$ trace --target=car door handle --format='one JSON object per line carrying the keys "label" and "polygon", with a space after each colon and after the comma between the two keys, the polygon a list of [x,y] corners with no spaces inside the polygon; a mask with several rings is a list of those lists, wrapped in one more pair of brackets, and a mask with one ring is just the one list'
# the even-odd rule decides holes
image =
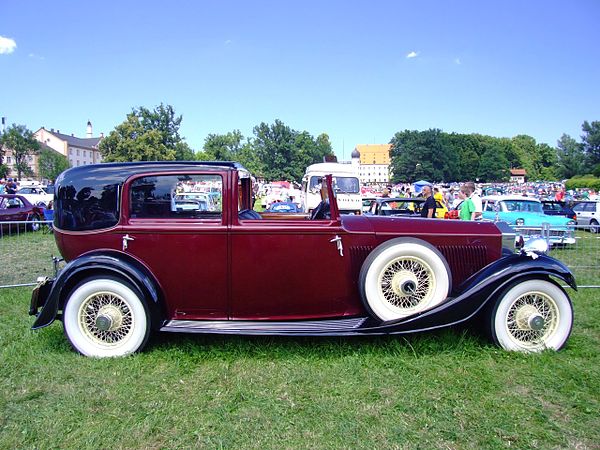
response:
{"label": "car door handle", "polygon": [[335,243],[338,251],[339,251],[341,257],[342,256],[343,258],[343,251],[342,238],[338,235],[337,234],[334,238],[329,241],[331,243]]}
{"label": "car door handle", "polygon": [[122,250],[125,252],[128,248],[128,243],[129,241],[133,241],[136,239],[128,234],[127,234],[123,236],[122,241]]}

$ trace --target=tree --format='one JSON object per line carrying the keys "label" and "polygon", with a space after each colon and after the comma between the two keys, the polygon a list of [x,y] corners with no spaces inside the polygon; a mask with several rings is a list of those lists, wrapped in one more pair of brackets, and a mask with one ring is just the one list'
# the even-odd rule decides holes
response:
{"label": "tree", "polygon": [[274,124],[269,125],[263,122],[253,128],[254,138],[251,143],[255,159],[259,166],[256,173],[270,180],[283,180],[300,181],[307,166],[314,163],[322,162],[324,156],[333,154],[327,135],[321,135],[315,140],[307,131],[299,132],[292,129],[277,118]]}
{"label": "tree", "polygon": [[573,176],[584,173],[585,159],[585,155],[583,145],[576,142],[576,140],[569,135],[563,134],[557,143],[557,150],[556,148],[558,162],[557,167],[557,174],[559,178],[564,179],[572,178]]}
{"label": "tree", "polygon": [[442,181],[451,179],[458,168],[458,163],[451,153],[452,147],[447,136],[440,129],[430,129],[423,132],[406,130],[395,135],[390,142],[392,146],[390,153],[392,161],[393,182],[413,182],[419,179],[426,179],[430,181]]}
{"label": "tree", "polygon": [[107,137],[100,142],[99,149],[103,156],[103,160],[107,162],[152,161],[183,159],[194,159],[193,152],[180,136],[179,132],[182,116],[176,117],[173,107],[169,105],[166,106],[162,104],[151,111],[144,107],[133,109],[131,113],[127,115],[126,120],[115,128]]}
{"label": "tree", "polygon": [[205,139],[202,154],[198,156],[203,160],[226,161],[237,161],[242,149],[244,137],[239,130],[235,130],[224,135],[218,134],[209,134]]}
{"label": "tree", "polygon": [[484,182],[505,181],[509,180],[509,164],[506,155],[506,151],[498,140],[494,141],[491,141],[490,144],[481,156],[479,168],[479,179]]}
{"label": "tree", "polygon": [[0,136],[0,146],[3,155],[8,150],[12,150],[12,156],[14,160],[14,166],[17,173],[17,178],[21,179],[22,175],[28,176],[32,176],[33,172],[28,162],[28,157],[37,154],[40,148],[40,144],[35,138],[33,134],[26,126],[13,124],[8,130]]}
{"label": "tree", "polygon": [[40,177],[50,180],[56,180],[56,179],[60,173],[69,168],[69,163],[67,157],[48,147],[44,147],[40,150],[38,161]]}
{"label": "tree", "polygon": [[587,120],[582,125],[582,130],[584,133],[581,137],[582,139],[583,149],[588,159],[590,165],[593,167],[600,163],[600,121],[594,121],[590,123]]}

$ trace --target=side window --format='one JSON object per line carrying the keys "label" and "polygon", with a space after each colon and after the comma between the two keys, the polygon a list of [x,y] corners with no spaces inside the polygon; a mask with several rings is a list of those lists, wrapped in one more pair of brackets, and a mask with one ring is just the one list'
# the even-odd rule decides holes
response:
{"label": "side window", "polygon": [[220,219],[222,215],[222,178],[218,175],[194,175],[182,174],[180,175],[163,175],[138,178],[132,182],[130,190],[130,217],[135,218],[211,219]]}
{"label": "side window", "polygon": [[586,206],[585,211],[588,212],[596,212],[596,203],[587,203]]}
{"label": "side window", "polygon": [[584,210],[585,206],[585,204],[583,203],[577,203],[573,208],[574,211],[576,212],[580,212]]}
{"label": "side window", "polygon": [[485,208],[485,211],[489,211],[494,212],[495,210],[495,206],[494,202],[488,201]]}

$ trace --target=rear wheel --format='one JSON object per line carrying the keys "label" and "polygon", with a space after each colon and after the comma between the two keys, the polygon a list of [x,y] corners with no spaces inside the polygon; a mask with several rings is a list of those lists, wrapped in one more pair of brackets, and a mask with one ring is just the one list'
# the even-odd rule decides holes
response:
{"label": "rear wheel", "polygon": [[120,280],[110,278],[86,279],[76,287],[69,295],[64,308],[63,321],[65,333],[74,348],[83,355],[94,357],[108,357],[123,356],[141,350],[148,340],[150,329],[150,319],[148,310],[138,291],[128,283]]}
{"label": "rear wheel", "polygon": [[597,221],[593,219],[590,222],[590,232],[595,234],[599,232],[599,225]]}
{"label": "rear wheel", "polygon": [[488,323],[493,341],[498,345],[509,351],[536,352],[548,349],[559,350],[564,346],[571,332],[573,317],[573,312],[570,300],[566,293],[553,282],[537,279],[521,281],[508,288],[492,308],[488,317]]}

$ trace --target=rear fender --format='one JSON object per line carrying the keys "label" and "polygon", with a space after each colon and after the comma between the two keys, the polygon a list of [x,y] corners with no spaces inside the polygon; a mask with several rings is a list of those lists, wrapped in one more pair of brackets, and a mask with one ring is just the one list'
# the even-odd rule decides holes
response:
{"label": "rear fender", "polygon": [[390,333],[400,333],[422,331],[450,326],[466,321],[483,309],[490,300],[495,298],[508,284],[521,280],[535,278],[548,279],[555,278],[561,280],[576,290],[577,286],[573,275],[565,265],[553,258],[543,255],[521,253],[502,258],[492,263],[473,275],[459,286],[455,293],[455,297],[428,311],[401,319],[382,323],[379,327],[381,332]]}
{"label": "rear fender", "polygon": [[100,275],[112,275],[126,280],[140,291],[151,313],[151,325],[154,330],[160,328],[160,323],[165,316],[164,305],[160,286],[151,273],[142,263],[129,255],[115,251],[98,251],[86,254],[68,263],[60,272],[54,282],[42,309],[33,324],[32,329],[42,328],[51,324],[57,317],[59,310],[63,308],[66,297],[72,288],[83,279]]}

